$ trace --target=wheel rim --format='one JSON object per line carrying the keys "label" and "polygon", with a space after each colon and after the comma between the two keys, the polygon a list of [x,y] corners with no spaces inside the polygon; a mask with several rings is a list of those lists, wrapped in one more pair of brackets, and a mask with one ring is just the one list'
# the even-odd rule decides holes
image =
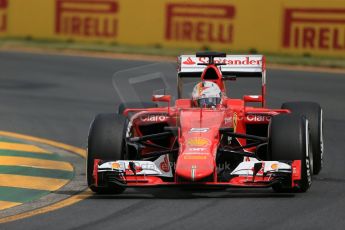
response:
{"label": "wheel rim", "polygon": [[310,121],[306,120],[305,130],[306,140],[306,168],[307,178],[309,186],[311,185],[312,181],[312,174],[311,167],[313,166],[312,157],[309,156],[313,153],[311,152],[310,151],[311,147],[310,149],[309,131],[309,122]]}
{"label": "wheel rim", "polygon": [[324,144],[323,129],[323,111],[321,108],[320,123],[320,150],[321,164],[321,168],[323,164],[323,160]]}

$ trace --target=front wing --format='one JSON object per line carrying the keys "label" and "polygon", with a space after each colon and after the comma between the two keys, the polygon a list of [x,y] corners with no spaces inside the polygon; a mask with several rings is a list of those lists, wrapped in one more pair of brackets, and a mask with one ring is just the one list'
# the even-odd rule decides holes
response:
{"label": "front wing", "polygon": [[165,156],[161,156],[155,161],[127,161],[123,160],[115,161],[109,161],[105,162],[101,160],[95,160],[93,174],[95,186],[100,187],[109,187],[113,186],[130,187],[167,187],[171,186],[178,187],[190,186],[215,187],[229,187],[252,188],[262,188],[271,187],[277,183],[283,183],[292,188],[296,187],[296,182],[301,179],[301,161],[297,160],[289,162],[269,161],[246,161],[239,164],[232,172],[228,172],[228,180],[219,182],[178,181],[174,176],[173,171],[169,165],[166,165]]}

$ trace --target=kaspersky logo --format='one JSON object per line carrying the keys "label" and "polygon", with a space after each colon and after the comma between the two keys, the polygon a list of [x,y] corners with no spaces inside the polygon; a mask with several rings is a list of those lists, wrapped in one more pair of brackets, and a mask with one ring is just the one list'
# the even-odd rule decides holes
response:
{"label": "kaspersky logo", "polygon": [[345,8],[341,9],[307,8],[289,8],[285,9],[284,16],[283,35],[282,46],[285,48],[290,48],[310,50],[340,51],[344,52],[345,48]]}
{"label": "kaspersky logo", "polygon": [[206,43],[214,43],[229,44],[233,43],[234,29],[233,19],[235,18],[235,7],[231,5],[212,4],[180,3],[177,4],[171,3],[166,5],[166,18],[165,39],[169,41],[193,42]]}
{"label": "kaspersky logo", "polygon": [[190,58],[192,57],[188,57],[186,61],[183,62],[183,64],[190,65],[194,65],[197,63],[195,62]]}
{"label": "kaspersky logo", "polygon": [[7,29],[7,12],[8,4],[8,0],[0,0],[0,33],[3,32],[5,32]]}
{"label": "kaspersky logo", "polygon": [[117,36],[118,26],[118,16],[119,6],[117,0],[56,0],[56,19],[55,32],[60,35],[96,38],[114,38]]}

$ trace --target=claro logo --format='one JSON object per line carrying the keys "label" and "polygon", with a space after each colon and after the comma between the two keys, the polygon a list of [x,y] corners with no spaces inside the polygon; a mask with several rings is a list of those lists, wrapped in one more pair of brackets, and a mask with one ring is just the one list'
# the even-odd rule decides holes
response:
{"label": "claro logo", "polygon": [[7,29],[7,14],[8,0],[0,0],[0,33],[3,32],[5,32]]}
{"label": "claro logo", "polygon": [[285,9],[284,15],[283,36],[282,46],[285,48],[293,48],[315,50],[331,50],[336,51],[338,50],[345,51],[345,9],[324,9],[302,8],[300,9]]}
{"label": "claro logo", "polygon": [[257,115],[251,114],[246,116],[246,120],[250,122],[269,122],[271,120],[271,116],[263,115]]}
{"label": "claro logo", "polygon": [[162,114],[147,114],[149,115],[144,115],[140,117],[140,120],[143,122],[164,122],[168,120],[168,117],[166,115]]}
{"label": "claro logo", "polygon": [[233,42],[234,29],[233,20],[235,16],[235,7],[230,5],[208,4],[171,4],[166,5],[166,24],[165,39],[171,41],[180,41],[203,42],[220,43],[229,44]]}
{"label": "claro logo", "polygon": [[55,32],[60,35],[99,38],[114,38],[117,36],[118,26],[118,21],[117,14],[119,10],[118,2],[114,0],[56,0],[56,21]]}

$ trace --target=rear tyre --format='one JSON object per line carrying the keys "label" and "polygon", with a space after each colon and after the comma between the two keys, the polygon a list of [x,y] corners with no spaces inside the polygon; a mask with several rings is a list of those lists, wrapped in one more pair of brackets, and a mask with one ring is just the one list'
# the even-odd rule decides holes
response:
{"label": "rear tyre", "polygon": [[123,159],[124,149],[124,136],[126,124],[126,119],[124,116],[117,114],[98,114],[95,118],[91,125],[88,138],[87,170],[87,179],[88,185],[93,192],[100,193],[111,193],[115,194],[122,193],[125,189],[122,187],[117,186],[107,187],[98,187],[94,185],[93,170],[94,165],[94,160],[97,159],[112,161],[120,160]]}
{"label": "rear tyre", "polygon": [[293,114],[302,115],[306,116],[309,122],[310,131],[311,135],[311,141],[313,152],[313,161],[314,159],[313,168],[313,173],[317,175],[321,171],[323,164],[323,148],[324,150],[323,143],[323,119],[321,106],[317,103],[311,102],[287,102],[282,105],[282,109],[289,109]]}
{"label": "rear tyre", "polygon": [[157,106],[157,104],[153,102],[129,102],[127,103],[120,103],[120,105],[118,107],[118,114],[123,114],[124,110],[126,110],[128,108],[156,108]]}
{"label": "rear tyre", "polygon": [[296,182],[297,184],[296,188],[291,188],[291,180],[286,183],[281,183],[273,185],[273,190],[277,192],[306,192],[311,185],[312,181],[312,158],[310,157],[311,153],[311,144],[309,138],[309,124],[307,119],[303,116],[291,114],[281,114],[272,117],[269,127],[269,133],[268,150],[271,160],[284,161],[301,160],[301,180]]}

